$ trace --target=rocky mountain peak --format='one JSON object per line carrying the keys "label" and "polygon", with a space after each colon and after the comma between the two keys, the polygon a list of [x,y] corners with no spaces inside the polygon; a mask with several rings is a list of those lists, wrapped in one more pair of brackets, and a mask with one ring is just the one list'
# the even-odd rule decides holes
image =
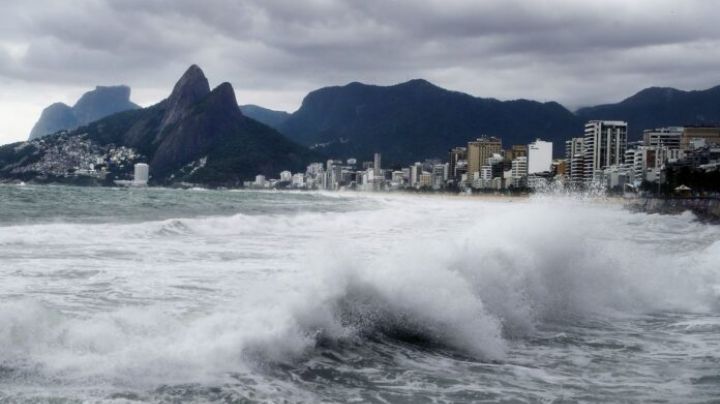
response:
{"label": "rocky mountain peak", "polygon": [[237,114],[241,115],[242,113],[238,105],[233,87],[230,83],[224,82],[211,91],[209,98],[214,107],[222,111],[229,113]]}
{"label": "rocky mountain peak", "polygon": [[123,85],[118,86],[97,86],[94,90],[84,93],[72,107],[62,103],[55,103],[43,110],[40,118],[33,128],[30,134],[30,139],[41,137],[62,130],[72,130],[118,112],[137,109],[140,107],[130,101],[130,88]]}
{"label": "rocky mountain peak", "polygon": [[210,88],[208,80],[201,69],[196,65],[191,65],[175,85],[171,94],[167,100],[166,108],[166,112],[162,122],[162,128],[179,121],[190,107],[204,98],[210,93]]}
{"label": "rocky mountain peak", "polygon": [[122,85],[117,86],[96,86],[95,90],[83,94],[73,107],[74,112],[77,119],[80,124],[88,123],[120,111],[132,109],[136,109],[139,107],[130,101],[130,87]]}
{"label": "rocky mountain peak", "polygon": [[106,101],[129,102],[131,92],[130,87],[123,85],[119,85],[117,86],[96,86],[95,90],[84,93],[79,100],[75,103],[74,108],[82,108],[94,103],[101,99]]}

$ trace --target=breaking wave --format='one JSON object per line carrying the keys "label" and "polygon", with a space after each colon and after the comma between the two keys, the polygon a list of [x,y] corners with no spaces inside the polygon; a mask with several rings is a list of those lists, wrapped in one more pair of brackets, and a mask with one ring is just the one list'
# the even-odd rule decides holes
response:
{"label": "breaking wave", "polygon": [[[10,299],[0,302],[0,365],[19,376],[30,371],[48,378],[135,386],[218,380],[236,373],[252,374],[257,365],[292,362],[311,355],[317,345],[349,340],[364,341],[388,339],[415,346],[446,349],[482,361],[504,361],[510,341],[531,337],[544,324],[570,324],[579,319],[608,318],[656,312],[718,312],[720,291],[720,233],[717,228],[695,222],[692,215],[666,216],[633,214],[613,205],[606,206],[558,197],[508,203],[453,199],[377,198],[380,207],[352,212],[257,215],[182,219],[109,226],[98,224],[56,224],[6,227],[0,236],[5,259],[24,259],[43,250],[54,263],[25,268],[24,277],[63,277],[54,268],[85,265],[83,260],[92,260],[105,275],[88,272],[88,282],[80,286],[58,278],[61,287]],[[67,264],[67,260],[81,252],[87,255]],[[113,256],[112,251],[130,254]]]}

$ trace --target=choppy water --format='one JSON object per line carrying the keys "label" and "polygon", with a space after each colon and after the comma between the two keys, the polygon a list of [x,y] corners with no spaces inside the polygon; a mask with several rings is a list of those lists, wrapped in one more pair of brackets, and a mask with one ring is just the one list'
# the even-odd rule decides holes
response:
{"label": "choppy water", "polygon": [[531,201],[495,202],[474,199],[376,195],[0,186],[0,402],[150,401],[429,402],[536,402],[540,401],[633,402],[717,402],[720,396],[720,228],[695,222],[692,215],[664,216],[630,213],[615,205],[560,198],[537,198]]}

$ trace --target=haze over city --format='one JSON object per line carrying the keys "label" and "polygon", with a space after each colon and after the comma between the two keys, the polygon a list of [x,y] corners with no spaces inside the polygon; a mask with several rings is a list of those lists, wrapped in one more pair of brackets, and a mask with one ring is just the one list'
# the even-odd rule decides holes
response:
{"label": "haze over city", "polygon": [[306,2],[213,0],[200,3],[193,1],[133,1],[79,0],[70,7],[63,1],[42,0],[30,3],[17,1],[3,3],[0,21],[0,144],[24,140],[43,108],[53,102],[73,103],[81,94],[97,85],[127,84],[133,88],[132,100],[145,107],[163,99],[175,80],[191,63],[200,63],[211,78],[220,77],[233,83],[240,104],[250,103],[292,112],[298,108],[303,97],[315,88],[357,81],[373,84],[392,84],[421,77],[445,88],[498,99],[526,98],[541,101],[557,101],[569,108],[618,101],[647,86],[670,86],[682,89],[703,89],[720,84],[715,58],[720,48],[720,28],[716,23],[716,4],[704,1],[542,1],[534,2],[512,1],[312,1]]}

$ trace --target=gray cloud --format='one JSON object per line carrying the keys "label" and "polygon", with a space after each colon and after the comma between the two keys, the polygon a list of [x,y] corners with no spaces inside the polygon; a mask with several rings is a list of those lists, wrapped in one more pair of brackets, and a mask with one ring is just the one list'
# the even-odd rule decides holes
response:
{"label": "gray cloud", "polygon": [[[3,96],[0,108],[13,109],[12,99],[23,100],[22,83],[32,83],[32,89],[51,85],[56,94],[64,85],[70,93],[99,84],[127,83],[133,87],[136,100],[147,105],[166,92],[188,64],[199,63],[213,82],[232,81],[243,102],[255,102],[278,108],[296,108],[303,93],[322,86],[360,81],[388,84],[422,76],[447,88],[500,99],[525,98],[556,100],[571,107],[618,100],[648,85],[665,85],[683,88],[702,88],[720,84],[715,57],[720,49],[720,27],[716,22],[719,12],[713,2],[700,0],[575,1],[567,0],[367,0],[363,1],[323,0],[293,1],[269,0],[76,0],[71,3],[59,0],[5,3],[0,18],[0,78],[16,93]],[[0,125],[0,142],[25,136],[19,133],[5,134]],[[35,117],[17,117],[28,121],[28,129]]]}

